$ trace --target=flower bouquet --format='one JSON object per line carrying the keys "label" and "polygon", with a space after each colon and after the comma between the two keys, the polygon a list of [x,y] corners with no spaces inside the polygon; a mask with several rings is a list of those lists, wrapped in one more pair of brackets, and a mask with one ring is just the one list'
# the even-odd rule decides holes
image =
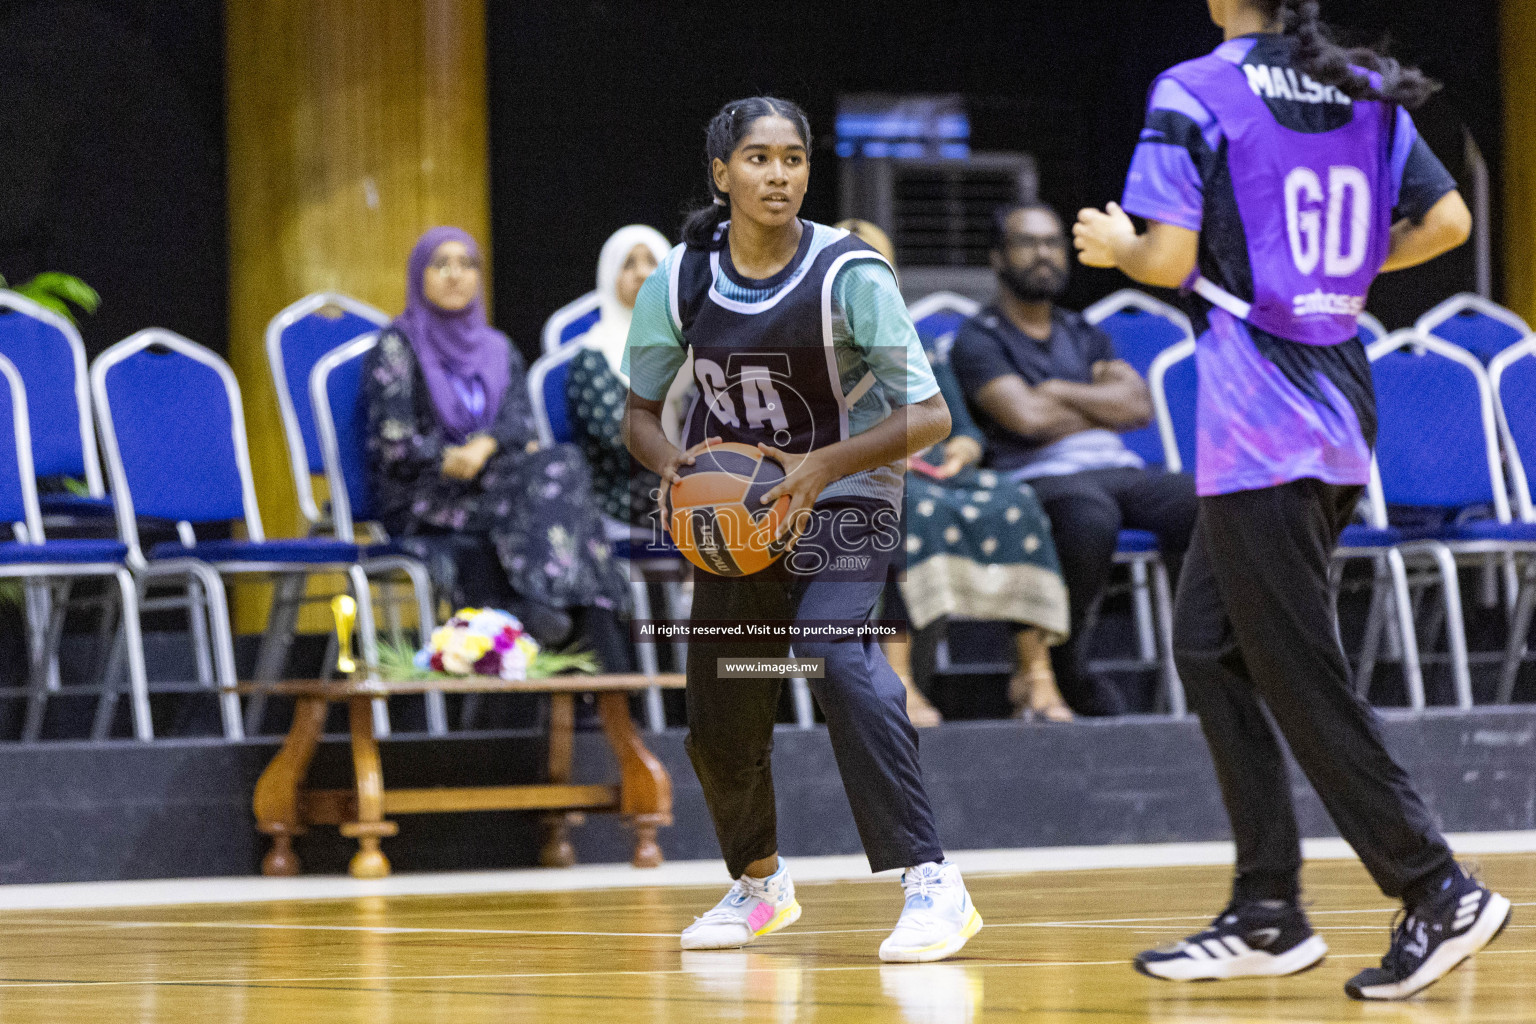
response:
{"label": "flower bouquet", "polygon": [[415,652],[385,644],[381,648],[380,667],[384,675],[397,679],[485,676],[507,680],[539,679],[568,672],[596,673],[597,663],[591,652],[551,652],[542,650],[514,615],[495,609],[465,608],[457,612],[447,623],[433,631],[425,648]]}

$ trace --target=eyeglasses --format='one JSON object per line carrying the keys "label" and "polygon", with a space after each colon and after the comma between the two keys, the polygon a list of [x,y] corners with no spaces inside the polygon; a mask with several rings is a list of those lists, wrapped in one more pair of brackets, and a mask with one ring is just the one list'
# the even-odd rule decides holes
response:
{"label": "eyeglasses", "polygon": [[1008,233],[1003,237],[1004,247],[1011,249],[1034,249],[1057,250],[1064,249],[1066,245],[1065,237],[1059,233],[1055,233],[1048,235],[1040,235],[1016,233]]}
{"label": "eyeglasses", "polygon": [[439,257],[432,260],[428,265],[429,269],[441,275],[447,275],[451,272],[462,274],[479,271],[480,264],[478,259],[471,257]]}

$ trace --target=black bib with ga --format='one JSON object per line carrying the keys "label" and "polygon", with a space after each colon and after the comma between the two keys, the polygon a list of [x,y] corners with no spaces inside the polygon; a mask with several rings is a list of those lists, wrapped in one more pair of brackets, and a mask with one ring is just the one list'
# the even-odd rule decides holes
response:
{"label": "black bib with ga", "polygon": [[789,453],[802,454],[848,438],[848,409],[875,381],[869,373],[845,394],[833,346],[832,287],[839,269],[854,259],[885,260],[874,250],[848,232],[838,232],[832,241],[813,252],[816,237],[832,230],[804,220],[800,248],[787,266],[770,279],[743,281],[742,288],[773,292],[762,300],[742,301],[724,296],[716,285],[723,253],[728,261],[728,243],[722,227],[721,248],[710,252],[689,247],[675,263],[669,285],[672,316],[693,356],[693,373],[699,394],[688,414],[684,435],[685,449],[712,437],[753,445],[762,442]]}

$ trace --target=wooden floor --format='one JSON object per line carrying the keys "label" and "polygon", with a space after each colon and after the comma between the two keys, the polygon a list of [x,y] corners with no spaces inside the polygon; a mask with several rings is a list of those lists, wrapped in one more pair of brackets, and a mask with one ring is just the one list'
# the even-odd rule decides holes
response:
{"label": "wooden floor", "polygon": [[732,1021],[780,1024],[863,1021],[957,1024],[974,1021],[1210,1023],[1355,1021],[1471,1024],[1536,1020],[1536,856],[1483,857],[1482,876],[1516,903],[1515,919],[1498,943],[1413,1003],[1386,1005],[1353,1004],[1342,993],[1343,980],[1384,952],[1391,910],[1355,862],[1327,861],[1308,865],[1306,884],[1314,921],[1332,949],[1321,968],[1287,980],[1190,985],[1155,982],[1135,974],[1127,961],[1135,951],[1191,931],[1222,906],[1227,890],[1227,869],[1195,867],[977,876],[968,885],[988,924],[958,959],[936,965],[881,965],[874,952],[899,911],[899,890],[892,880],[803,885],[799,894],[806,913],[798,924],[743,951],[683,954],[674,933],[718,899],[721,888],[657,888],[478,896],[378,897],[344,900],[100,910],[22,911],[0,914],[0,1020],[7,1024],[50,1022],[472,1024]]}

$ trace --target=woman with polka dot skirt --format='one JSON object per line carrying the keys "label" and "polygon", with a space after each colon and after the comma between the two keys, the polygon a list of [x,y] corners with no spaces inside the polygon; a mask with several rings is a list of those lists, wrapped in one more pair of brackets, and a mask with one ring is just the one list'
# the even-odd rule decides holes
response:
{"label": "woman with polka dot skirt", "polygon": [[622,423],[629,381],[621,365],[639,288],[667,255],[671,246],[656,229],[637,224],[620,228],[605,242],[599,257],[596,282],[601,318],[578,342],[583,348],[572,359],[566,382],[567,413],[577,445],[592,471],[593,491],[602,512],[613,519],[645,526],[654,515],[659,477],[633,461],[622,440]]}

